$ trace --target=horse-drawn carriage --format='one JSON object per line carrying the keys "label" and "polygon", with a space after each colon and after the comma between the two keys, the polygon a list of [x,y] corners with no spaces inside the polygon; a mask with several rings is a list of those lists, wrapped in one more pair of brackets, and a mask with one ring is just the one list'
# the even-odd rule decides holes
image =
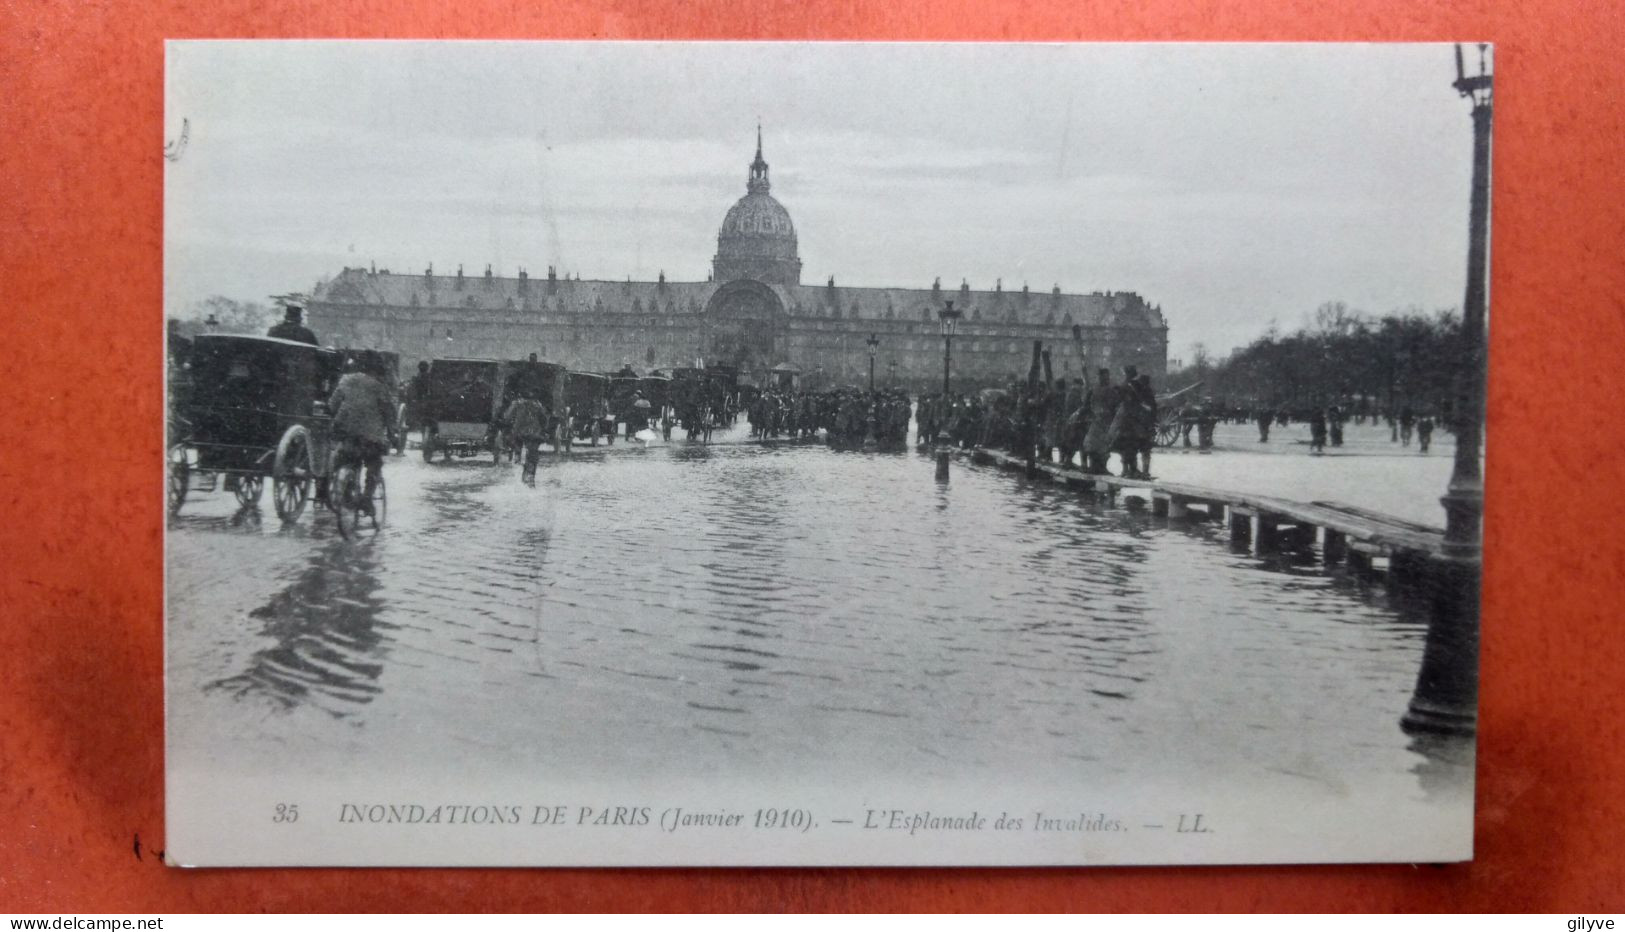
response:
{"label": "horse-drawn carriage", "polygon": [[423,424],[422,456],[429,463],[438,451],[448,461],[454,456],[465,458],[489,452],[499,461],[502,450],[498,425],[508,365],[496,360],[456,358],[431,360],[427,376],[427,387],[419,415]]}
{"label": "horse-drawn carriage", "polygon": [[272,482],[275,511],[284,522],[297,520],[311,497],[324,496],[331,469],[330,424],[326,402],[341,373],[343,356],[334,350],[278,338],[232,334],[201,334],[192,340],[173,385],[168,466],[168,511],[176,515],[192,492],[212,492],[223,485],[245,509],[257,505],[267,478]]}
{"label": "horse-drawn carriage", "polygon": [[1198,382],[1173,392],[1157,395],[1157,421],[1155,431],[1155,440],[1158,446],[1174,446],[1188,427],[1196,422],[1187,413],[1187,396],[1204,383]]}
{"label": "horse-drawn carriage", "polygon": [[685,368],[672,369],[670,391],[675,422],[683,428],[689,440],[698,437],[708,442],[711,434],[716,425],[714,411],[713,384],[705,369]]}
{"label": "horse-drawn carriage", "polygon": [[609,443],[613,444],[614,430],[614,419],[609,410],[609,381],[606,376],[593,372],[567,372],[565,399],[569,415],[566,443],[567,447],[575,440],[589,441],[595,447],[601,437],[607,437]]}

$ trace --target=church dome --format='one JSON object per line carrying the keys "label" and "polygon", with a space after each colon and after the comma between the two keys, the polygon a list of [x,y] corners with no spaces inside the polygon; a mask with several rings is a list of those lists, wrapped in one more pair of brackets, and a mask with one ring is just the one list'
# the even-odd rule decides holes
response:
{"label": "church dome", "polygon": [[800,266],[795,230],[788,212],[780,202],[771,195],[767,164],[762,155],[760,128],[758,128],[758,145],[755,158],[751,164],[746,194],[730,208],[719,230],[713,277],[719,281],[753,279],[772,284],[792,285],[799,283]]}
{"label": "church dome", "polygon": [[748,193],[730,208],[719,231],[719,245],[726,240],[786,240],[791,248],[790,255],[794,255],[795,232],[788,211],[773,197],[764,191],[760,193]]}

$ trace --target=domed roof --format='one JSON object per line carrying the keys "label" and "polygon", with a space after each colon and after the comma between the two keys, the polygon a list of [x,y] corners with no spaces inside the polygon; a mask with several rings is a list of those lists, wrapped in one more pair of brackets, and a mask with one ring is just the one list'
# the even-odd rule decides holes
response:
{"label": "domed roof", "polygon": [[766,190],[747,194],[734,204],[727,213],[719,231],[719,237],[725,239],[736,237],[764,237],[794,240],[795,230],[787,210]]}
{"label": "domed roof", "polygon": [[779,284],[795,284],[799,282],[801,264],[797,254],[796,233],[788,211],[771,195],[767,164],[762,155],[760,128],[758,128],[758,144],[754,160],[751,164],[746,194],[729,209],[719,230],[717,253],[713,263],[713,277],[720,281],[748,278]]}

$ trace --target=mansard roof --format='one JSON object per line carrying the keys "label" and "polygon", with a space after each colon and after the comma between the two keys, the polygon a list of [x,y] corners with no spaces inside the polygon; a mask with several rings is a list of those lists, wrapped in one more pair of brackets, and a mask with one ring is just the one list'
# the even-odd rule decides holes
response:
{"label": "mansard roof", "polygon": [[[723,282],[629,281],[529,278],[471,275],[400,274],[349,267],[332,280],[318,286],[311,300],[319,303],[408,307],[561,310],[566,313],[644,314],[701,312]],[[1166,327],[1160,311],[1132,292],[1065,293],[1054,289],[1041,291],[928,287],[920,288],[838,286],[832,284],[771,285],[791,316],[809,318],[839,316],[844,319],[893,319],[919,321],[925,313],[932,321],[949,300],[964,314],[961,323],[1081,324],[1087,326]]]}

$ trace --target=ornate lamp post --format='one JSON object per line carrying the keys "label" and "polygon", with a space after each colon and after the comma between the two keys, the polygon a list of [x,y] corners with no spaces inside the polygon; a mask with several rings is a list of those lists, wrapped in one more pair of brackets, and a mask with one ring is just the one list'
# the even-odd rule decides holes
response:
{"label": "ornate lamp post", "polygon": [[1452,87],[1471,102],[1474,142],[1470,206],[1467,278],[1463,310],[1460,363],[1456,373],[1454,422],[1456,445],[1453,473],[1443,503],[1447,520],[1439,578],[1433,586],[1428,635],[1415,692],[1401,724],[1406,730],[1471,736],[1476,730],[1481,562],[1482,478],[1479,460],[1485,372],[1484,361],[1492,78],[1487,66],[1487,45],[1479,44],[1480,72],[1474,76],[1466,75],[1460,45],[1455,46],[1457,78]]}
{"label": "ornate lamp post", "polygon": [[865,342],[868,348],[869,360],[869,390],[872,395],[875,388],[874,376],[876,352],[880,344],[877,335],[872,333]]}
{"label": "ornate lamp post", "polygon": [[1456,46],[1457,79],[1453,86],[1471,102],[1474,139],[1467,278],[1463,310],[1461,342],[1462,357],[1456,380],[1456,445],[1453,472],[1443,504],[1447,514],[1445,547],[1452,556],[1478,559],[1480,550],[1483,487],[1479,458],[1484,392],[1484,340],[1487,293],[1487,252],[1490,138],[1492,117],[1492,77],[1486,67],[1487,46],[1480,43],[1480,74],[1469,77],[1464,74],[1461,46]]}
{"label": "ornate lamp post", "polygon": [[949,461],[947,423],[947,416],[951,408],[950,396],[951,374],[951,346],[957,323],[963,313],[953,308],[953,303],[950,299],[939,313],[939,319],[944,342],[944,359],[942,401],[942,415],[940,419],[937,439],[938,449],[936,468],[936,477],[938,481],[947,481],[949,476]]}

